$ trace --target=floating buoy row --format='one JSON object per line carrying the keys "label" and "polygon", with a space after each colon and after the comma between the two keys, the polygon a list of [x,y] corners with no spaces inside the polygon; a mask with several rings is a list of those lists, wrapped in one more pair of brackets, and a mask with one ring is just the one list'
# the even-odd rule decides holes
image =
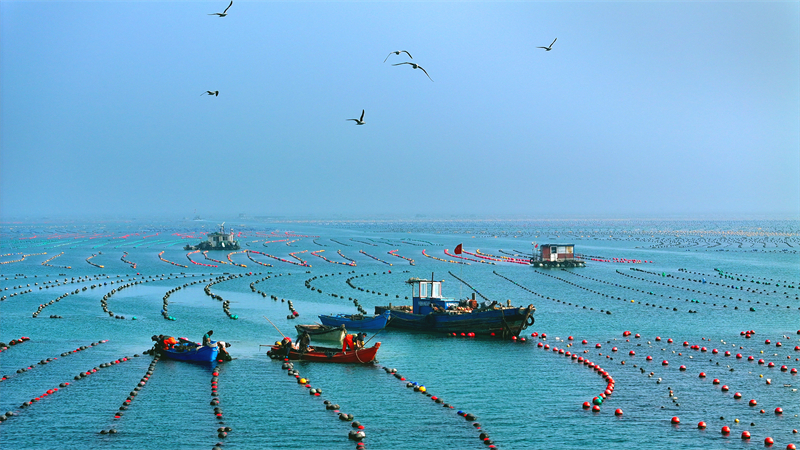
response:
{"label": "floating buoy row", "polygon": [[[28,256],[32,256],[45,255],[48,253],[44,252],[42,253],[26,254],[22,254],[22,256],[20,259],[7,261],[0,262],[0,265],[13,263],[20,262],[24,261]],[[2,255],[4,256],[8,256],[12,254],[5,254],[7,255]]]}
{"label": "floating buoy row", "polygon": [[317,245],[324,247],[328,247],[328,245],[323,244],[317,241],[317,239],[314,239],[312,242]]}
{"label": "floating buoy row", "polygon": [[[353,282],[354,278],[367,277],[371,275],[368,273],[365,273],[351,277],[346,280],[346,284],[352,288],[362,292],[370,293],[378,295],[382,295],[386,297],[390,297],[390,294],[372,290],[373,291],[360,287],[356,286]],[[392,273],[390,269],[389,271],[380,273],[383,275]],[[395,294],[395,298],[400,298],[400,295]],[[379,275],[375,271],[372,275]],[[359,306],[359,310],[362,310],[356,301],[356,305]],[[408,273],[408,271],[404,271],[401,273]],[[354,271],[348,273],[356,273]],[[366,314],[366,312],[362,312],[362,314]],[[406,296],[405,299],[409,299]],[[317,290],[321,292],[318,288]],[[353,300],[355,299],[347,298]]]}
{"label": "floating buoy row", "polygon": [[71,266],[58,266],[49,264],[50,262],[64,254],[63,250],[62,252],[48,259],[41,263],[41,265],[46,266],[60,268],[71,269]]}
{"label": "floating buoy row", "polygon": [[395,250],[388,251],[387,253],[393,256],[398,257],[404,259],[408,261],[410,265],[415,265],[415,260],[401,255],[397,255],[399,254],[395,253],[399,251],[399,249],[395,249]]}
{"label": "floating buoy row", "polygon": [[237,320],[239,316],[231,313],[229,309],[230,301],[224,299],[220,296],[211,292],[211,286],[222,282],[227,281],[245,276],[250,276],[254,274],[251,272],[244,274],[231,274],[226,277],[222,276],[217,277],[216,281],[211,282],[205,286],[204,291],[207,295],[217,300],[222,301],[223,311],[230,319]]}
{"label": "floating buoy row", "polygon": [[429,256],[426,252],[426,248],[422,250],[422,255],[429,258],[440,261],[445,262],[456,264],[460,264],[469,265],[471,264],[463,261],[447,260],[430,255]]}
{"label": "floating buoy row", "polygon": [[[161,251],[158,255],[159,259],[164,262],[171,264],[178,267],[188,268],[188,266],[173,262],[166,259],[162,256],[165,251]],[[187,253],[187,258],[191,260]]]}
{"label": "floating buoy row", "polygon": [[376,246],[378,245],[370,242],[368,242],[359,240],[352,238],[350,238],[350,241],[358,242],[364,244],[372,246]]}
{"label": "floating buoy row", "polygon": [[293,306],[293,302],[290,300],[288,300],[287,303],[289,309],[291,313],[292,314],[287,315],[287,319],[292,320],[290,319],[294,319],[299,316],[299,313],[295,310]]}
{"label": "floating buoy row", "polygon": [[[189,286],[205,282],[207,281],[204,278],[199,280],[195,280],[190,283],[185,283],[184,285],[176,287],[167,291],[163,297],[163,304],[161,312],[162,317],[167,320],[174,321],[177,319],[168,313],[168,300],[171,295],[172,294],[183,288],[189,287]],[[210,278],[208,281],[211,281]]]}
{"label": "floating buoy row", "polygon": [[[528,288],[509,278],[494,271],[493,272],[494,274],[510,282],[520,288],[541,298],[551,300],[555,302],[565,304],[563,305],[573,306],[572,302],[568,302],[540,294]],[[609,315],[612,314],[611,311],[606,311],[600,308],[599,312],[604,313]],[[594,310],[594,308],[592,307],[583,306],[583,309]],[[576,303],[574,305],[576,307],[582,306]]]}
{"label": "floating buoy row", "polygon": [[[135,277],[125,280],[121,280],[118,282],[127,281],[127,283],[106,293],[101,299],[101,306],[104,312],[117,319],[125,319],[125,317],[120,315],[115,315],[114,312],[108,309],[108,300],[115,294],[127,288],[153,281],[171,280],[174,275],[175,279],[179,278],[179,275],[170,274],[169,275],[161,274],[160,277],[151,275],[146,278],[142,275],[141,280],[136,280]],[[166,312],[167,303],[165,297],[164,302],[164,307],[162,310],[162,315],[167,319]],[[181,274],[181,277],[185,278],[189,275]],[[134,315],[131,320],[137,320]],[[167,320],[175,320],[173,318]]]}
{"label": "floating buoy row", "polygon": [[128,252],[123,252],[123,256],[119,259],[122,259],[120,260],[130,265],[134,269],[136,269],[137,265],[137,264],[133,262],[126,259],[126,257],[128,254]]}
{"label": "floating buoy row", "polygon": [[[378,258],[363,251],[364,250],[359,250],[359,252],[375,260],[391,266],[393,265],[393,264]],[[375,244],[371,244],[369,245],[373,245]]]}
{"label": "floating buoy row", "polygon": [[223,261],[212,258],[208,256],[208,250],[202,252],[206,260],[211,260],[209,261],[215,262],[219,264],[228,264],[228,263]]}
{"label": "floating buoy row", "polygon": [[[303,251],[293,252],[289,253],[290,256],[298,261],[299,261],[300,265],[310,267],[310,265],[308,265],[306,260],[304,260],[298,256],[296,255],[302,254],[308,252],[308,250],[301,250]],[[287,245],[289,244],[288,242]]]}
{"label": "floating buoy row", "polygon": [[245,253],[248,251],[246,250],[240,250],[242,251],[237,251],[229,253],[228,252],[227,259],[231,262],[229,263],[239,267],[245,268],[248,266],[241,264],[236,263],[232,260],[231,256],[235,254],[241,253]]}
{"label": "floating buoy row", "polygon": [[[275,256],[265,253],[257,251],[251,250],[251,252],[255,253],[283,262],[294,265],[302,266],[307,267],[312,267],[304,261],[290,253],[290,255],[300,261],[299,263],[294,261],[288,260],[287,259]],[[295,252],[298,253],[302,253],[306,251],[301,252]]]}
{"label": "floating buoy row", "polygon": [[[407,389],[411,389],[415,392],[417,392],[430,399],[448,410],[453,410],[456,408],[441,398],[430,393],[424,385],[419,383],[408,380],[399,373],[396,368],[382,367],[385,372],[400,381],[405,381],[404,385]],[[497,447],[486,431],[482,430],[482,425],[478,422],[475,414],[470,413],[460,410],[455,413],[462,417],[467,421],[471,423],[475,430],[479,432],[478,438],[489,448],[493,449]]]}
{"label": "floating buoy row", "polygon": [[465,285],[469,288],[479,296],[485,300],[489,301],[489,299],[482,294],[470,284],[464,280],[454,274],[450,271],[447,272],[451,275],[451,276]]}
{"label": "floating buoy row", "polygon": [[462,259],[466,261],[470,261],[485,264],[494,265],[495,263],[488,261],[481,260],[457,255],[450,253],[449,249],[444,249],[444,252],[447,256],[455,258]]}
{"label": "floating buoy row", "polygon": [[0,352],[4,351],[9,349],[9,347],[12,347],[27,341],[31,339],[28,337],[23,336],[17,339],[13,339],[7,344],[3,342],[0,342]]}
{"label": "floating buoy row", "polygon": [[[321,289],[312,286],[311,282],[321,277],[335,276],[337,274],[327,274],[323,275],[319,275],[305,280],[305,286],[309,289],[318,291],[319,293],[323,293]],[[348,300],[352,301],[357,308],[360,313],[366,315],[367,313],[358,302],[358,299],[352,297],[348,297]],[[334,293],[325,294],[335,298],[343,298],[345,296]],[[356,277],[349,277],[346,281],[349,286],[354,288],[351,280]],[[355,271],[350,271],[345,274],[350,274],[355,273]],[[341,271],[338,275],[342,275]],[[384,294],[387,296],[389,294]]]}
{"label": "floating buoy row", "polygon": [[[766,283],[767,279],[763,277],[756,277],[751,275],[739,274],[733,274],[729,275],[720,269],[715,268],[713,269],[717,272],[717,276],[733,280],[735,277],[748,278],[752,278],[751,283],[754,282],[758,284],[771,285],[771,283]],[[777,281],[773,279],[769,279],[769,281],[774,282],[776,287],[781,287],[779,283],[783,283],[783,288],[789,288],[793,289],[795,288],[800,289],[800,282],[796,281],[795,282],[785,281]],[[735,278],[737,282],[738,281],[747,281],[739,278]],[[765,280],[765,283],[760,283],[760,280]]]}
{"label": "floating buoy row", "polygon": [[[217,420],[219,425],[225,425],[223,417],[223,411],[220,405],[220,400],[218,390],[218,385],[220,372],[218,368],[214,368],[210,382],[211,388],[211,397],[210,406],[213,406],[213,413]],[[227,437],[228,433],[232,431],[231,427],[227,426],[221,426],[217,428],[217,437],[223,439]],[[216,449],[222,447],[222,443],[220,441],[215,448]]]}
{"label": "floating buoy row", "polygon": [[[33,318],[35,318],[47,307],[57,302],[59,302],[70,295],[80,293],[81,291],[79,288],[74,291],[65,293],[48,302],[49,303],[40,304],[36,311],[32,315]],[[84,291],[87,289],[84,285],[83,289]]]}
{"label": "floating buoy row", "polygon": [[[159,359],[159,355],[155,354],[144,376],[140,380],[137,385],[129,394],[118,409],[114,414],[114,419],[117,420],[121,419],[130,406],[133,400],[135,400],[141,390],[146,384],[153,372]],[[112,427],[113,428],[101,430],[99,434],[116,434],[117,432],[116,428]],[[102,365],[99,367],[108,367],[114,364],[126,361],[130,358],[121,358],[113,362]]]}
{"label": "floating buoy row", "polygon": [[[336,414],[340,422],[350,422],[352,430],[348,434],[348,439],[356,441],[356,450],[363,450],[365,447],[362,441],[367,437],[364,431],[365,427],[359,422],[354,420],[354,415],[341,412],[339,403],[338,405],[328,400],[324,400],[325,409]],[[284,358],[280,369],[287,370],[288,376],[294,376],[298,385],[302,386],[307,389],[310,395],[319,398],[322,394],[322,389],[312,387],[310,380],[302,377],[299,372],[294,368],[293,363]],[[270,350],[266,354],[273,359],[279,359],[281,358]],[[281,344],[276,341],[276,345]]]}
{"label": "floating buoy row", "polygon": [[350,260],[351,261],[347,263],[338,261],[334,261],[329,259],[324,256],[323,257],[320,253],[324,252],[326,250],[318,250],[311,252],[311,254],[320,258],[330,263],[343,265],[354,266],[356,265],[354,261]]}
{"label": "floating buoy row", "polygon": [[[613,299],[621,300],[626,302],[629,300],[619,297],[615,297],[612,295],[602,293],[602,292],[593,290],[588,288],[551,274],[541,272],[537,270],[536,272],[542,275],[544,275],[563,282],[571,286],[602,296]],[[637,301],[640,305],[664,308],[668,310],[671,308],[656,304],[644,303],[641,301]],[[588,277],[587,277],[562,269],[562,271],[585,278],[593,279]],[[616,284],[612,286],[626,288],[638,291],[639,290]],[[630,298],[630,303],[636,303],[636,301]],[[610,285],[612,283],[607,283],[600,280],[596,280]],[[677,308],[673,308],[672,311],[678,311]]]}
{"label": "floating buoy row", "polygon": [[99,268],[104,268],[104,266],[91,262],[90,260],[95,257],[99,255],[97,254],[92,254],[91,256],[86,258],[86,262],[89,263],[89,264]]}
{"label": "floating buoy row", "polygon": [[347,244],[331,238],[331,241],[344,246],[346,246],[348,247],[352,245],[348,244]]}
{"label": "floating buoy row", "polygon": [[274,267],[271,264],[262,262],[257,260],[252,257],[250,253],[254,251],[250,250],[247,250],[246,253],[247,257],[252,261],[262,266],[270,267]]}
{"label": "floating buoy row", "polygon": [[214,267],[214,268],[218,267],[217,265],[207,264],[198,262],[193,260],[191,257],[192,254],[200,253],[200,250],[195,250],[187,253],[186,256],[189,261],[196,265],[199,265],[207,267]]}
{"label": "floating buoy row", "polygon": [[[530,263],[529,259],[523,259],[512,257],[505,256],[501,255],[495,255],[489,254],[482,252],[478,249],[475,250],[475,256],[489,258],[495,261],[502,262],[507,262],[526,265],[529,265]],[[472,254],[468,252],[464,253]]]}
{"label": "floating buoy row", "polygon": [[[720,295],[675,285],[654,281],[620,272],[620,274],[627,277],[649,282],[652,283],[684,290],[700,294],[717,297],[726,298],[724,294],[720,296]],[[675,277],[662,273],[661,277],[670,277],[678,280],[682,280],[703,283],[706,281],[700,280]],[[657,276],[660,276],[657,273],[645,271],[639,269],[631,268],[631,270]],[[759,294],[770,295],[766,292],[752,291],[749,287],[746,292],[753,294]],[[723,287],[732,288],[736,290],[736,286],[719,285],[719,283],[711,283]],[[740,286],[737,290],[744,290],[744,286]],[[738,298],[737,301],[745,301],[741,298]],[[733,300],[733,296],[729,296],[728,299]],[[761,301],[756,301],[757,305],[761,303]],[[769,302],[765,302],[764,305],[769,305]],[[780,307],[780,304],[776,304],[775,307]],[[785,305],[788,310],[791,306]],[[751,304],[751,299],[746,301]],[[749,310],[755,311],[754,307]],[[722,306],[727,308],[727,304]],[[790,297],[786,296],[787,300]],[[733,308],[738,310],[738,307]]]}

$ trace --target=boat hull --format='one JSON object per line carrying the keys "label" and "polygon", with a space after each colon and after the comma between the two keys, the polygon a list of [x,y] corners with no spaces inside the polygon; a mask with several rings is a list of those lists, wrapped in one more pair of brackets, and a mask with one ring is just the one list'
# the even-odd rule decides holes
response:
{"label": "boat hull", "polygon": [[295,328],[300,336],[304,331],[309,333],[312,343],[321,343],[341,346],[347,331],[344,326],[339,326],[333,327],[322,325],[296,325]]}
{"label": "boat hull", "polygon": [[[335,363],[366,364],[374,361],[377,352],[381,345],[378,341],[373,347],[365,348],[345,353],[331,349],[327,351],[312,351],[301,354],[295,350],[291,350],[288,357],[289,360],[298,361],[307,361],[316,362]],[[268,355],[273,358],[280,358],[280,346],[273,346]]]}
{"label": "boat hull", "polygon": [[187,349],[183,351],[179,351],[175,348],[160,351],[161,355],[174,360],[207,363],[216,361],[218,355],[218,351],[217,347],[199,346],[191,349]]}
{"label": "boat hull", "polygon": [[[534,322],[533,315],[535,308],[530,306],[526,308],[507,308],[459,314],[433,313],[422,315],[392,308],[391,310],[392,320],[388,323],[388,327],[395,328],[425,331],[451,333],[473,332],[477,335],[492,335],[506,338],[518,335]],[[390,309],[388,307],[376,306],[374,311],[378,314]]]}
{"label": "boat hull", "polygon": [[343,326],[349,330],[354,330],[375,331],[380,330],[387,326],[387,322],[390,320],[391,314],[388,310],[383,313],[370,317],[365,317],[361,319],[353,319],[354,315],[339,314],[337,315],[320,315],[319,318],[323,325],[330,326]]}

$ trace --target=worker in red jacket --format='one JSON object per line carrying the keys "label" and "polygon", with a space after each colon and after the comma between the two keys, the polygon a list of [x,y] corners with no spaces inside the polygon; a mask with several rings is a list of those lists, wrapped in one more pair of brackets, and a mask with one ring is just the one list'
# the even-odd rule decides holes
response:
{"label": "worker in red jacket", "polygon": [[358,335],[348,334],[345,337],[343,343],[342,352],[346,353],[347,348],[354,351],[358,349],[363,348],[364,344],[363,338],[367,334],[363,333],[358,333]]}

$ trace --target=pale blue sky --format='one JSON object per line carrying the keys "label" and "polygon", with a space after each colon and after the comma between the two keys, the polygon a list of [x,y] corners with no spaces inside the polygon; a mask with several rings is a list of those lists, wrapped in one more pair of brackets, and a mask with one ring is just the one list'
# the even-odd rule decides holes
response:
{"label": "pale blue sky", "polygon": [[[248,214],[252,215],[497,214],[539,217],[747,214],[800,215],[800,3],[546,2],[234,2],[227,17],[208,16],[227,7],[226,2],[1,2],[0,10],[0,217],[119,214],[128,216]],[[390,66],[409,59],[387,53],[407,49],[435,82],[408,66]],[[359,116],[366,109],[364,126],[345,120]],[[219,97],[200,96],[204,90],[220,90]],[[549,44],[558,38],[550,53],[535,47]]]}

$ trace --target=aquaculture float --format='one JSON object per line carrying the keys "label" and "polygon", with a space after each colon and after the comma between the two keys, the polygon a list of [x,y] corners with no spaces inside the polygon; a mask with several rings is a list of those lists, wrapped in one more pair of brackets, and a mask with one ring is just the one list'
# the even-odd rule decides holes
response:
{"label": "aquaculture float", "polygon": [[319,318],[323,325],[334,327],[342,326],[351,330],[380,330],[384,328],[391,319],[391,312],[387,310],[382,313],[372,316],[365,316],[361,314],[351,314],[320,315]]}
{"label": "aquaculture float", "polygon": [[535,308],[532,304],[525,307],[504,306],[497,302],[479,302],[473,298],[465,301],[441,296],[441,281],[429,280],[411,278],[405,282],[412,287],[413,306],[375,306],[376,315],[391,311],[391,318],[386,327],[415,330],[450,333],[468,332],[477,334],[507,338],[520,335],[521,331],[533,324]]}
{"label": "aquaculture float", "polygon": [[[302,353],[294,349],[289,350],[288,360],[297,360],[317,362],[342,363],[351,363],[366,364],[374,361],[378,350],[381,346],[381,342],[377,342],[374,346],[344,353],[336,349],[316,347],[310,351]],[[279,345],[273,345],[267,354],[270,358],[276,359],[284,357]]]}
{"label": "aquaculture float", "polygon": [[309,333],[312,343],[322,343],[333,344],[341,346],[347,331],[344,325],[331,326],[316,324],[309,324],[305,325],[302,324],[294,326],[299,336],[304,332]]}
{"label": "aquaculture float", "polygon": [[203,251],[212,250],[239,250],[240,246],[238,241],[234,240],[234,232],[232,228],[227,232],[224,230],[224,221],[220,226],[220,231],[209,233],[206,240],[194,246],[190,245],[185,245],[184,250],[199,250]]}

